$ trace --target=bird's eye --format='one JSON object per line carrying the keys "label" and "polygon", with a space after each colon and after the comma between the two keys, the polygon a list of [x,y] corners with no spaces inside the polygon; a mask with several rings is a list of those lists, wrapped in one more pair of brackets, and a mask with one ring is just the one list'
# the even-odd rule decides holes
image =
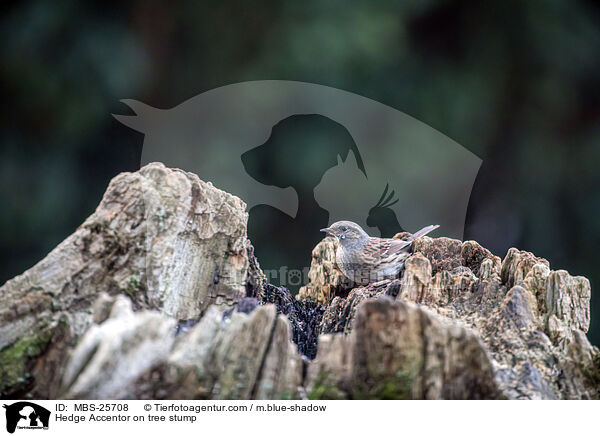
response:
{"label": "bird's eye", "polygon": [[347,227],[342,227],[341,230],[345,232],[346,230],[347,232]]}

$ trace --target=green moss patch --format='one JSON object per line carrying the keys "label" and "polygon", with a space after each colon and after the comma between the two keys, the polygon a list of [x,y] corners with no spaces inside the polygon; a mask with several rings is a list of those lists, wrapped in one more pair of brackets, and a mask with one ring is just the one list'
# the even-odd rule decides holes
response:
{"label": "green moss patch", "polygon": [[321,372],[317,377],[311,391],[307,395],[309,400],[322,400],[343,399],[347,397],[331,380],[331,378],[328,372]]}
{"label": "green moss patch", "polygon": [[0,351],[0,395],[2,397],[23,387],[31,381],[31,376],[30,372],[34,359],[44,352],[52,336],[52,329],[46,329],[35,335],[26,335],[13,344],[5,348]]}

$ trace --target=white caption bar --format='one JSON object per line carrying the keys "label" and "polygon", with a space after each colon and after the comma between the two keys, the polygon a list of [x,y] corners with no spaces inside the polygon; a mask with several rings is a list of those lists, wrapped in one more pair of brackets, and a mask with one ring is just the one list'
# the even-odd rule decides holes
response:
{"label": "white caption bar", "polygon": [[500,435],[504,436],[509,432],[517,434],[588,434],[594,428],[599,402],[582,402],[452,401],[269,401],[142,401],[65,401],[7,400],[1,402],[5,407],[0,419],[0,434],[35,435],[37,430],[42,430],[42,435],[119,435],[123,434],[166,435],[168,431],[216,435],[224,434],[292,435],[308,435],[329,433],[350,434],[389,434]]}

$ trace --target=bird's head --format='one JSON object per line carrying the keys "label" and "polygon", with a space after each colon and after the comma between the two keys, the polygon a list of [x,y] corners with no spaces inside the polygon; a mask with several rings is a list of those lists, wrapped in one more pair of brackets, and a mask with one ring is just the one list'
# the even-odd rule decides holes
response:
{"label": "bird's head", "polygon": [[335,237],[339,242],[341,244],[345,246],[353,245],[359,243],[365,242],[369,239],[369,235],[356,223],[349,221],[339,221],[326,228],[319,230],[331,236]]}
{"label": "bird's head", "polygon": [[396,198],[394,201],[395,192],[393,189],[388,195],[389,184],[386,184],[384,191],[377,203],[369,210],[369,214],[367,220],[367,224],[369,227],[373,227],[385,220],[393,220],[397,221],[395,214],[391,207],[400,200]]}

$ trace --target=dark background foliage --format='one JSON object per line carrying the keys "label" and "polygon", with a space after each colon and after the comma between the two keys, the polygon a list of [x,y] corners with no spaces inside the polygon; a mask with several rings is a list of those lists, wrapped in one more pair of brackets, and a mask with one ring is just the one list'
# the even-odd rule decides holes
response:
{"label": "dark background foliage", "polygon": [[304,0],[245,2],[223,1],[141,2],[38,1],[3,2],[0,34],[3,113],[0,123],[0,283],[30,267],[74,230],[95,208],[110,179],[119,172],[138,169],[143,137],[112,119],[110,113],[128,113],[118,99],[131,97],[165,109],[212,88],[245,80],[282,79],[319,83],[360,94],[396,108],[442,132],[484,159],[469,206],[465,238],[475,239],[502,257],[512,245],[549,259],[552,267],[588,277],[592,282],[592,341],[600,344],[600,268],[600,64],[600,9],[595,2],[556,0],[362,2]]}

